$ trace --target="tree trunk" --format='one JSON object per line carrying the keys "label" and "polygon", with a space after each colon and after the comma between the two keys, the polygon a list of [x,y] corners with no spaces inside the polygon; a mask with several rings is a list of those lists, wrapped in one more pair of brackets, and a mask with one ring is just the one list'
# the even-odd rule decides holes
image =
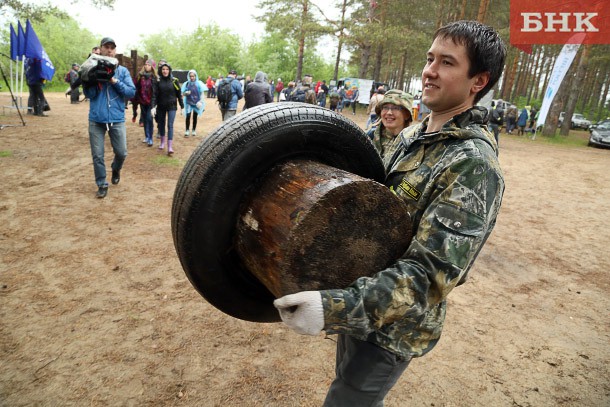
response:
{"label": "tree trunk", "polygon": [[585,45],[578,59],[576,71],[576,75],[571,82],[568,94],[568,100],[565,107],[565,112],[563,121],[560,132],[560,135],[564,136],[568,136],[571,125],[571,119],[574,113],[576,104],[580,93],[579,91],[582,85],[583,78],[588,65],[588,56],[591,45]]}
{"label": "tree trunk", "polygon": [[344,39],[345,31],[345,17],[347,6],[347,0],[343,0],[341,11],[341,17],[339,30],[338,41],[337,53],[334,70],[333,76],[333,80],[338,81],[338,74],[343,43]]}
{"label": "tree trunk", "polygon": [[597,120],[601,120],[602,118],[603,110],[605,106],[609,91],[610,85],[610,72],[607,67],[607,64],[606,67],[604,77],[602,82],[604,87],[603,96],[598,99],[599,101],[597,115]]}
{"label": "tree trunk", "polygon": [[373,80],[375,81],[379,81],[381,75],[380,75],[382,63],[383,51],[383,46],[380,42],[380,44],[378,44],[376,53],[375,64],[373,74]]}
{"label": "tree trunk", "polygon": [[467,0],[462,0],[460,11],[459,15],[458,20],[464,20],[466,15]]}
{"label": "tree trunk", "polygon": [[303,61],[304,55],[305,40],[306,32],[305,34],[304,22],[307,21],[308,7],[308,0],[303,0],[303,8],[302,12],[301,25],[299,34],[298,47],[298,53],[297,64],[296,78],[299,82],[302,78]]}
{"label": "tree trunk", "polygon": [[273,168],[246,198],[240,212],[236,235],[236,246],[241,260],[251,273],[277,297],[305,290],[315,290],[346,287],[361,276],[369,276],[387,267],[405,252],[410,242],[411,234],[411,221],[404,202],[383,185],[373,181],[317,162],[296,160]]}
{"label": "tree trunk", "polygon": [[485,23],[486,15],[489,4],[489,0],[480,0],[478,13],[477,17],[477,21],[483,23]]}

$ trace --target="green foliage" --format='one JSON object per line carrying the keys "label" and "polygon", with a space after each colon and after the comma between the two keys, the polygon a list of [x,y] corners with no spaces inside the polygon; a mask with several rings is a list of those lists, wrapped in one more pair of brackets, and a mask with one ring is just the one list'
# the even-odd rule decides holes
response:
{"label": "green foliage", "polygon": [[[61,18],[53,15],[50,15],[42,22],[32,24],[35,31],[56,70],[53,80],[47,83],[46,88],[49,90],[63,90],[66,86],[63,79],[66,72],[71,69],[72,62],[82,64],[88,56],[93,46],[97,45],[98,39],[89,30],[81,28],[77,22],[70,17]],[[2,37],[6,42],[0,42],[0,48],[2,52],[8,55],[10,51],[10,39],[8,26],[1,31]]]}
{"label": "green foliage", "polygon": [[12,157],[13,153],[12,151],[8,150],[0,150],[0,157]]}
{"label": "green foliage", "polygon": [[155,60],[164,59],[168,61],[173,69],[185,70],[196,69],[201,80],[205,81],[208,75],[215,77],[219,75],[226,75],[230,69],[235,69],[240,73],[244,68],[240,58],[242,46],[239,36],[214,24],[206,26],[200,26],[190,33],[177,33],[172,30],[146,37],[142,40],[143,50],[140,54],[146,53]]}

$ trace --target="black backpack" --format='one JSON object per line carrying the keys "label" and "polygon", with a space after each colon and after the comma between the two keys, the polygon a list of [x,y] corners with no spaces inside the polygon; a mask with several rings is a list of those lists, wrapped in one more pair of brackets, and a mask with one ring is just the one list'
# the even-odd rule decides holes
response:
{"label": "black backpack", "polygon": [[218,87],[217,94],[217,99],[222,109],[226,109],[228,105],[232,99],[232,84],[233,78],[229,79],[226,79],[221,82]]}
{"label": "black backpack", "polygon": [[494,124],[501,125],[503,124],[503,120],[501,111],[496,110],[498,109],[492,108],[491,115],[492,120]]}
{"label": "black backpack", "polygon": [[303,102],[304,104],[306,97],[306,91],[302,88],[304,87],[298,86],[290,95],[289,100],[292,101],[299,102]]}

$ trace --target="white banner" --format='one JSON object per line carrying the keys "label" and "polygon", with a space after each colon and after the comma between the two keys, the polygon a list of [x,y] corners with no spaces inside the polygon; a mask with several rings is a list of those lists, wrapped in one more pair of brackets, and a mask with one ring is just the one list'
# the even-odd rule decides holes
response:
{"label": "white banner", "polygon": [[544,125],[548,113],[552,102],[559,89],[560,85],[568,70],[581,44],[565,44],[556,61],[549,81],[539,113],[539,116],[535,123],[537,127]]}

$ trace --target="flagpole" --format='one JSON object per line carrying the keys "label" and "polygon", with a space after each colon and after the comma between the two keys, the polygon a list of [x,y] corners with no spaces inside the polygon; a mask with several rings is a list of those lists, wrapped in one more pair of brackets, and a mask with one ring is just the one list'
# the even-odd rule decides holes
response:
{"label": "flagpole", "polygon": [[[4,81],[9,88],[9,91],[14,104],[16,108],[23,125],[24,127],[26,124],[20,110],[18,106],[17,107],[17,102],[13,93],[13,91],[8,80],[7,79],[3,68],[1,64],[0,65],[0,71],[4,80]],[[1,54],[4,56],[9,57],[3,54]]]}

